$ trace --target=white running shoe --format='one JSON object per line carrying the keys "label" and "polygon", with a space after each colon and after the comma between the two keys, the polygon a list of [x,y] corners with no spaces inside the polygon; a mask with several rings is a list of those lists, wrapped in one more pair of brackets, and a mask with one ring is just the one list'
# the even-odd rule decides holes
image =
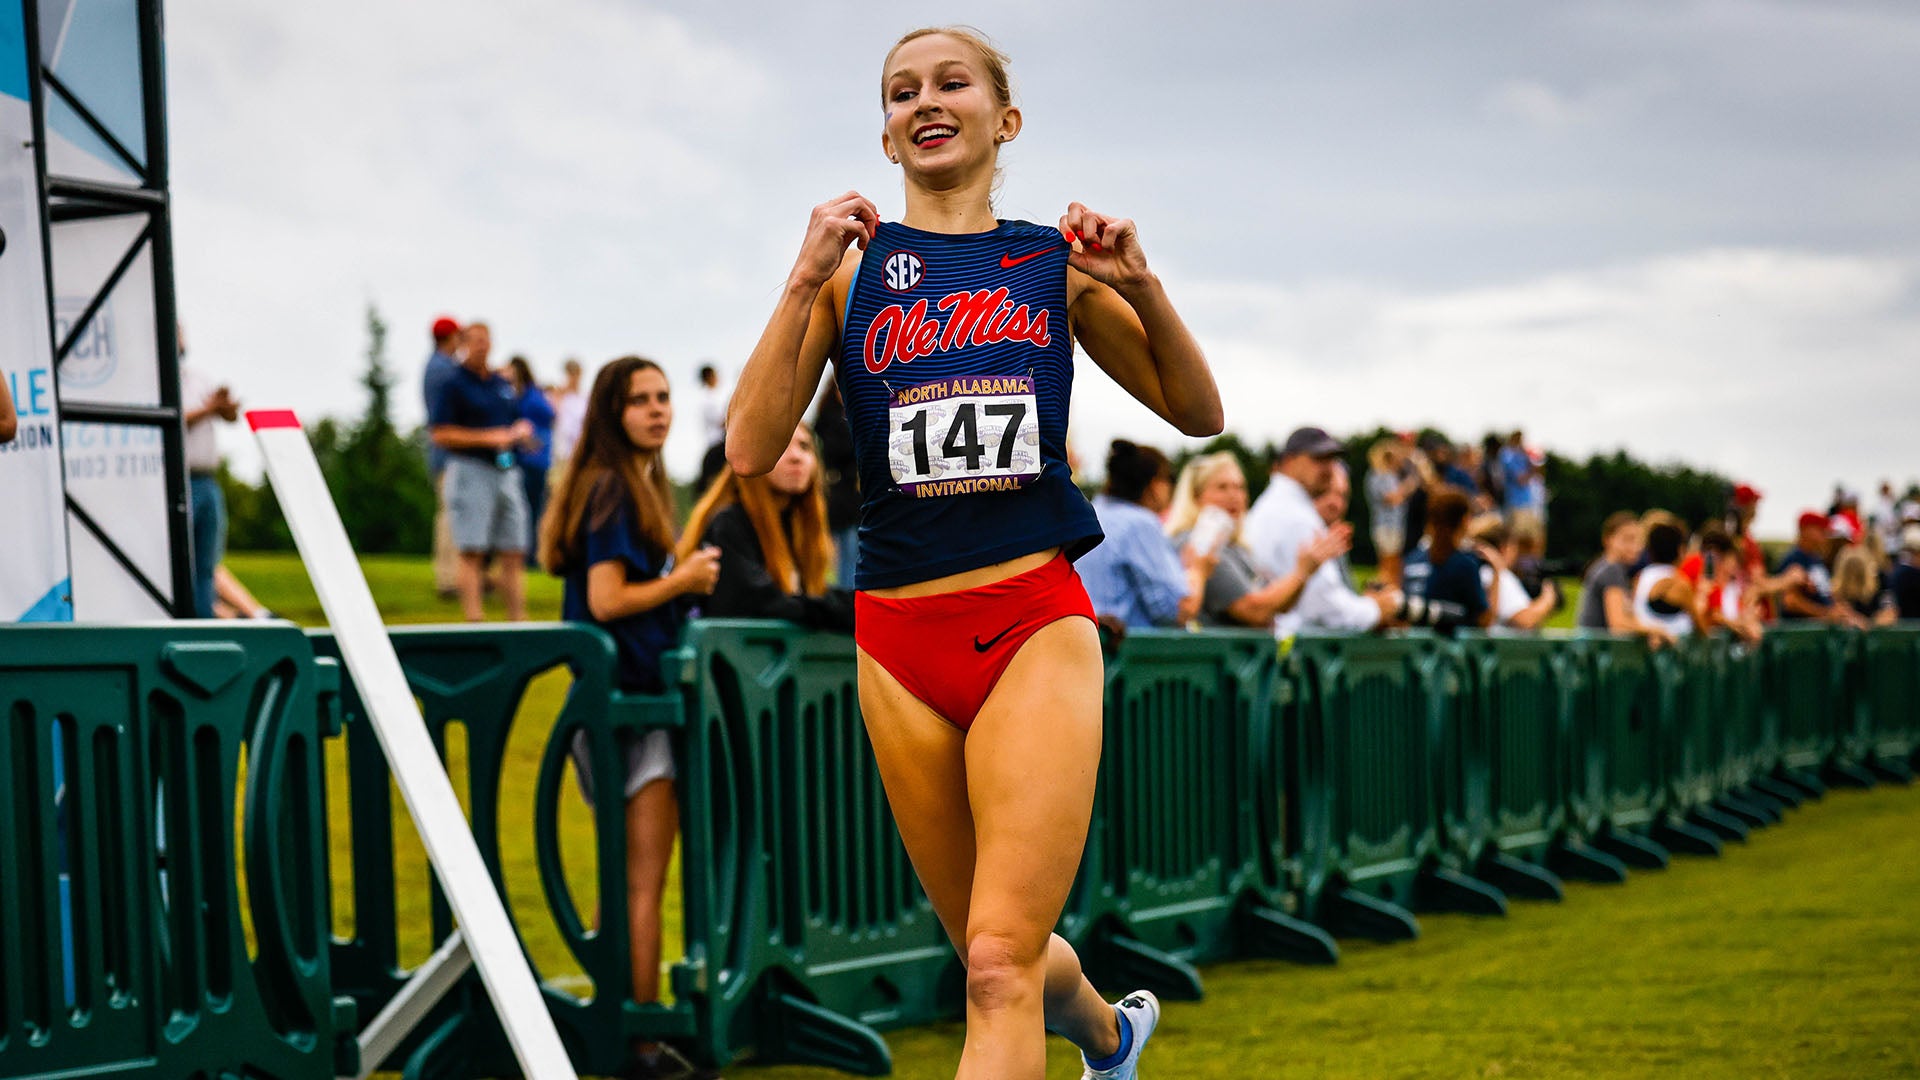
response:
{"label": "white running shoe", "polygon": [[1140,989],[1128,995],[1114,1007],[1128,1022],[1132,1034],[1128,1052],[1119,1063],[1106,1070],[1096,1070],[1089,1064],[1085,1064],[1081,1080],[1135,1080],[1138,1076],[1138,1062],[1143,1048],[1155,1029],[1160,1015],[1160,1004],[1153,993]]}

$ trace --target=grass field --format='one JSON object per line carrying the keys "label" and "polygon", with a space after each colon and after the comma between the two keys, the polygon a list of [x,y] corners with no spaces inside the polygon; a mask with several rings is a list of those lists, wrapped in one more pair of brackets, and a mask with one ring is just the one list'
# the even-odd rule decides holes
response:
{"label": "grass field", "polygon": [[[1507,920],[1428,915],[1421,940],[1389,947],[1349,941],[1340,966],[1321,970],[1261,961],[1207,968],[1207,1002],[1170,1005],[1146,1063],[1148,1078],[1267,1077],[1884,1077],[1920,1075],[1920,920],[1915,917],[1920,878],[1920,790],[1884,789],[1869,793],[1837,792],[1715,860],[1681,859],[1665,873],[1638,873],[1623,887],[1571,885],[1564,905],[1518,904]],[[433,596],[422,559],[367,559],[366,568],[386,617],[395,624],[457,619],[456,606]],[[288,556],[235,554],[228,564],[271,608],[302,623],[317,624],[321,615],[297,561]],[[889,1035],[902,1080],[951,1077],[960,1042],[959,1025],[947,1024]],[[526,730],[514,740],[507,798],[520,798],[514,775],[527,776],[565,683],[555,676],[537,682],[522,714]],[[406,958],[425,957],[425,862],[403,819],[395,825],[412,867],[399,880]],[[527,863],[508,867],[512,906],[524,916],[539,908],[530,844],[509,842]],[[562,949],[543,918],[526,919],[529,948],[547,975],[567,976]],[[840,1074],[801,1068],[736,1069],[727,1075],[762,1080],[820,1080]],[[536,619],[556,615],[559,595],[551,580],[536,580],[530,607]],[[562,815],[570,854],[589,847],[586,814]],[[1072,1048],[1054,1040],[1049,1076],[1078,1076]],[[348,854],[335,821],[336,897],[343,897]],[[583,858],[569,858],[579,904],[592,906]],[[677,889],[672,889],[668,919],[677,926]]]}

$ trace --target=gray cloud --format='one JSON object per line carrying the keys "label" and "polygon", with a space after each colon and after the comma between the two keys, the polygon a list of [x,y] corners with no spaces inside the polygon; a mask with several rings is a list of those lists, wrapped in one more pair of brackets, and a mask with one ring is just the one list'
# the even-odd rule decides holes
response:
{"label": "gray cloud", "polygon": [[[1309,416],[1335,426],[1430,421],[1463,431],[1521,422],[1542,442],[1573,451],[1619,444],[1733,470],[1769,489],[1770,526],[1843,475],[1856,484],[1920,472],[1897,407],[1918,389],[1914,271],[1920,248],[1920,10],[1896,3],[1471,3],[1018,5],[997,0],[968,10],[1012,52],[1028,128],[1007,153],[1002,213],[1051,221],[1071,198],[1137,217],[1155,262],[1215,358],[1242,431],[1269,435]],[[899,180],[878,153],[878,63],[896,34],[943,11],[864,4],[646,6],[614,0],[478,5],[442,0],[302,6],[210,0],[169,10],[176,233],[182,300],[200,364],[233,378],[251,403],[355,412],[363,304],[376,300],[394,324],[394,359],[409,378],[424,357],[426,322],[441,310],[491,319],[500,346],[552,371],[564,355],[652,354],[684,379],[704,357],[737,369],[773,300],[811,204],[853,186],[900,214]],[[1172,443],[1171,435],[1091,374],[1075,397],[1082,450],[1120,431]],[[669,449],[677,468],[690,469],[698,438],[684,422]],[[229,432],[228,446],[246,467],[245,437]]]}

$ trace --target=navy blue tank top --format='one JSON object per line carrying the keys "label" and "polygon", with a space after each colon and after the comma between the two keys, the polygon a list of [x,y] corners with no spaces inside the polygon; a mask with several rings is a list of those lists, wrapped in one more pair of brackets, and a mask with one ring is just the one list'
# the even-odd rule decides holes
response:
{"label": "navy blue tank top", "polygon": [[990,232],[951,236],[883,222],[859,263],[848,294],[834,367],[853,437],[863,499],[855,586],[863,590],[901,586],[978,568],[1057,546],[1076,559],[1103,537],[1092,507],[1074,484],[1065,456],[1074,353],[1067,318],[1066,244],[1055,228],[1008,220]]}

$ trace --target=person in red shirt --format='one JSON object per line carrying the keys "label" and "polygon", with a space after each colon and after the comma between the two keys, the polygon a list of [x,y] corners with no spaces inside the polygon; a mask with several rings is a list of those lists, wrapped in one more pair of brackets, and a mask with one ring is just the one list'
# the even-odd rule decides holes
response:
{"label": "person in red shirt", "polygon": [[1766,554],[1751,534],[1751,526],[1764,493],[1743,482],[1734,489],[1728,523],[1732,541],[1737,550],[1738,580],[1760,624],[1770,624],[1778,620],[1777,598],[1782,591],[1805,583],[1805,574],[1799,567],[1793,567],[1778,575],[1768,575]]}
{"label": "person in red shirt", "polygon": [[1746,567],[1733,537],[1719,524],[1710,524],[1702,531],[1698,550],[1689,554],[1678,564],[1677,573],[1693,585],[1702,625],[1709,628],[1723,626],[1749,644],[1757,643],[1763,632],[1757,601],[1746,584]]}

